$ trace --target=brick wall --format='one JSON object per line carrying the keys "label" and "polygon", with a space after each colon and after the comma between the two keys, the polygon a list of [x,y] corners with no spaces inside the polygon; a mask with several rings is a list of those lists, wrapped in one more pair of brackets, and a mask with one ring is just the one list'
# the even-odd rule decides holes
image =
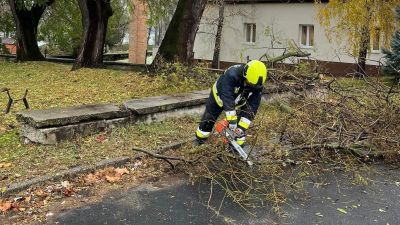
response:
{"label": "brick wall", "polygon": [[129,62],[137,64],[144,64],[146,57],[147,42],[148,30],[147,23],[146,6],[138,0],[131,0],[135,6],[133,10],[129,27]]}
{"label": "brick wall", "polygon": [[16,45],[12,44],[5,44],[4,46],[6,47],[11,54],[16,54]]}

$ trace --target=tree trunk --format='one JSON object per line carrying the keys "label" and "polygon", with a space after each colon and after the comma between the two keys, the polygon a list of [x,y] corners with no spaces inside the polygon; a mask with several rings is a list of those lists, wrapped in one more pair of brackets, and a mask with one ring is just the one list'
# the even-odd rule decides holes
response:
{"label": "tree trunk", "polygon": [[220,50],[222,35],[222,31],[224,20],[224,15],[225,1],[223,0],[219,2],[219,15],[217,28],[217,32],[215,42],[214,52],[213,57],[212,64],[212,68],[219,69],[220,67]]}
{"label": "tree trunk", "polygon": [[102,65],[103,61],[103,54],[108,22],[109,17],[113,15],[112,9],[110,4],[110,0],[78,0],[78,2],[82,16],[83,30],[79,52],[74,64],[71,70],[75,70],[84,67],[98,67]]}
{"label": "tree trunk", "polygon": [[194,43],[202,15],[206,6],[207,0],[179,0],[176,9],[157,54],[152,64],[153,68],[158,67],[162,61],[172,62],[176,60],[186,65],[191,65],[193,61],[194,55],[193,51]]}
{"label": "tree trunk", "polygon": [[366,76],[366,61],[368,50],[370,43],[370,30],[368,26],[370,22],[372,16],[371,11],[371,6],[366,2],[365,8],[366,12],[368,12],[365,25],[361,27],[360,48],[359,47],[358,59],[358,63],[356,73],[357,71],[357,75],[360,79]]}
{"label": "tree trunk", "polygon": [[360,47],[358,55],[358,63],[356,73],[357,71],[357,76],[361,78],[365,76],[366,74],[366,61],[368,50],[368,49],[370,42],[370,33],[368,27],[363,27],[361,33]]}
{"label": "tree trunk", "polygon": [[9,5],[14,18],[16,28],[17,48],[17,61],[39,61],[45,59],[39,49],[37,42],[37,29],[39,21],[46,7],[52,4],[55,0],[50,0],[45,4],[40,5],[36,4],[29,10],[24,6],[19,6],[16,0],[8,0]]}

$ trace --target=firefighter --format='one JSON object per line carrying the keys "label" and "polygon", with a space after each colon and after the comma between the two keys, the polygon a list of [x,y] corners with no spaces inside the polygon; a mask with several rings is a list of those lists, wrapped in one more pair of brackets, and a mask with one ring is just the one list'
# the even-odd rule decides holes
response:
{"label": "firefighter", "polygon": [[263,85],[267,79],[267,70],[265,64],[262,62],[257,60],[253,60],[245,64],[241,64],[232,66],[226,70],[218,79],[213,86],[206,105],[206,108],[196,132],[195,144],[200,145],[204,143],[210,135],[216,121],[221,113],[224,111],[226,118],[229,123],[229,127],[236,135],[236,140],[239,145],[243,146],[245,143],[245,134],[256,114],[260,104]]}

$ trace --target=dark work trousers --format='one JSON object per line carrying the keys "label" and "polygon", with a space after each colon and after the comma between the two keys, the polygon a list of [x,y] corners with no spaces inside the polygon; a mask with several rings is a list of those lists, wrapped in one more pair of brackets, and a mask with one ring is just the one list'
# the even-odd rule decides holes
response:
{"label": "dark work trousers", "polygon": [[[199,125],[199,129],[202,131],[207,132],[211,132],[213,128],[215,123],[222,112],[224,107],[220,107],[215,100],[215,99],[212,92],[212,90],[206,104],[206,108]],[[242,116],[251,120],[254,118],[252,111],[248,105],[249,104],[246,104],[241,107],[240,108],[238,114],[238,122]]]}
{"label": "dark work trousers", "polygon": [[220,107],[215,100],[215,99],[212,92],[212,90],[206,104],[206,108],[204,113],[201,119],[201,121],[199,125],[199,129],[202,131],[207,132],[211,132],[216,121],[223,110],[223,107]]}

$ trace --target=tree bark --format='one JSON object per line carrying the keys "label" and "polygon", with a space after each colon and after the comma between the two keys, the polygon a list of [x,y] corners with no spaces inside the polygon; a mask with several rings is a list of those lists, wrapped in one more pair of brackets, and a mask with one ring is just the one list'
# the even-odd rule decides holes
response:
{"label": "tree bark", "polygon": [[71,70],[76,70],[83,67],[98,67],[102,65],[103,61],[103,54],[108,22],[109,17],[112,16],[113,12],[111,7],[110,0],[78,0],[78,2],[82,16],[83,31],[81,41],[79,52],[74,64]]}
{"label": "tree bark", "polygon": [[164,61],[171,62],[176,60],[186,65],[191,65],[194,57],[193,48],[196,35],[207,1],[208,0],[179,0],[176,9],[157,54],[152,64],[153,69],[158,66]]}
{"label": "tree bark", "polygon": [[225,1],[223,0],[221,0],[219,7],[219,15],[217,28],[217,32],[215,42],[214,52],[213,57],[212,64],[212,68],[219,69],[220,67],[220,50],[222,35],[222,30],[224,22],[224,17]]}
{"label": "tree bark", "polygon": [[35,4],[29,11],[25,6],[17,4],[17,0],[8,0],[9,5],[14,18],[16,28],[17,48],[17,61],[39,61],[45,59],[39,49],[37,42],[37,29],[39,21],[43,14],[44,10],[54,2],[54,0],[50,0],[45,4]]}
{"label": "tree bark", "polygon": [[368,27],[363,27],[361,33],[360,47],[358,55],[358,63],[356,73],[357,71],[357,76],[361,78],[365,76],[366,74],[366,59],[370,42],[370,33]]}
{"label": "tree bark", "polygon": [[358,56],[358,63],[356,73],[358,77],[362,78],[366,76],[366,60],[369,47],[370,43],[370,30],[368,26],[370,22],[372,16],[371,11],[371,6],[367,3],[366,2],[365,9],[367,13],[366,23],[361,28],[360,46]]}

